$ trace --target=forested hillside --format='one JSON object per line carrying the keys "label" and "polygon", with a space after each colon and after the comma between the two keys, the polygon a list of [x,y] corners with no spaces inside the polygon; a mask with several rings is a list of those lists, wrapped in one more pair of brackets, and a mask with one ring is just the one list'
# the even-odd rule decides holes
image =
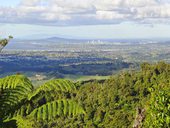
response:
{"label": "forested hillside", "polygon": [[113,76],[108,80],[101,84],[97,82],[91,83],[81,86],[76,97],[77,100],[83,105],[85,110],[87,113],[86,117],[84,118],[86,127],[100,127],[113,128],[118,127],[120,128],[125,127],[132,127],[135,123],[135,118],[141,117],[137,111],[143,110],[144,116],[140,124],[144,127],[154,127],[152,128],[168,127],[170,122],[170,111],[168,110],[170,106],[170,65],[161,62],[155,65],[152,65],[145,63],[141,65],[141,71],[137,72],[138,71],[124,72]]}
{"label": "forested hillside", "polygon": [[70,81],[62,79],[58,79],[50,81],[37,88],[35,88],[25,76],[19,75],[10,76],[0,79],[0,119],[1,127],[8,128],[13,128],[17,127],[22,128],[54,128],[58,127],[69,128],[122,128],[133,127],[135,128],[140,127],[149,128],[147,127],[156,128],[168,128],[170,124],[170,65],[163,62],[156,64],[142,63],[140,71],[134,71],[122,72],[116,75],[110,77],[110,79],[104,81],[82,82],[74,83]]}

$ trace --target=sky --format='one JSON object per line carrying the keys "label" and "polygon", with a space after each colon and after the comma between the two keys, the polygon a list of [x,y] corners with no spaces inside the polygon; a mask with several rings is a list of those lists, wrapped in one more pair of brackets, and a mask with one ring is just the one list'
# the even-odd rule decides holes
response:
{"label": "sky", "polygon": [[170,32],[170,0],[0,0],[0,37],[5,37],[12,34],[16,38],[45,38],[54,36],[58,37],[71,38],[100,38],[119,39],[126,38],[124,39],[133,38],[169,38]]}

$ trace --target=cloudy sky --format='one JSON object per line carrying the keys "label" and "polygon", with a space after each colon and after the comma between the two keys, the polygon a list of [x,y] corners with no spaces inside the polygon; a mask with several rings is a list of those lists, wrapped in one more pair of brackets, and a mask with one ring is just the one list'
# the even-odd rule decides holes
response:
{"label": "cloudy sky", "polygon": [[10,34],[17,38],[44,38],[50,36],[54,36],[72,38],[169,38],[170,32],[170,0],[0,0],[0,37],[4,37]]}

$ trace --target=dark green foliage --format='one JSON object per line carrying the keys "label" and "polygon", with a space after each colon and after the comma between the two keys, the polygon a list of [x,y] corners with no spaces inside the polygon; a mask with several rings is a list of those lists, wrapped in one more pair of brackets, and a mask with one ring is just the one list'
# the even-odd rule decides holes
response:
{"label": "dark green foliage", "polygon": [[[50,81],[41,86],[34,91],[33,92],[34,89],[30,81],[25,76],[21,75],[14,75],[12,76],[8,76],[4,78],[0,79],[0,127],[8,128],[9,127],[14,127],[18,126],[20,128],[24,127],[29,128],[39,127],[43,126],[44,122],[41,122],[42,120],[46,122],[46,123],[55,117],[64,116],[66,117],[69,116],[73,117],[80,114],[85,114],[84,110],[75,102],[76,101],[63,99],[61,100],[57,100],[60,96],[60,98],[66,97],[64,98],[72,98],[72,94],[71,92],[75,93],[76,91],[76,85],[70,81],[66,80],[59,79]],[[39,123],[35,122],[37,121],[41,121]],[[57,94],[59,97],[56,97]]]}
{"label": "dark green foliage", "polygon": [[[31,84],[25,77],[17,76],[25,80],[18,80],[20,84],[14,85],[10,79],[14,79],[13,76],[4,78],[0,80],[0,85],[1,89],[0,94],[0,101],[5,104],[7,103],[15,106],[13,111],[9,111],[4,114],[1,123],[5,124],[7,123],[12,125],[17,124],[19,128],[21,127],[40,128],[54,128],[58,127],[71,128],[81,128],[85,127],[90,128],[119,128],[142,127],[146,128],[150,127],[155,128],[169,128],[170,112],[170,65],[160,61],[158,64],[152,65],[147,63],[141,64],[141,71],[136,71],[122,72],[103,82],[94,81],[85,83],[80,85],[76,85],[70,81],[61,79],[57,80],[53,80],[48,82],[36,89],[33,89]],[[14,98],[20,94],[19,102]],[[28,90],[26,94],[19,90]],[[6,92],[7,89],[10,92]],[[1,110],[3,107],[1,104]]]}
{"label": "dark green foliage", "polygon": [[[149,104],[153,104],[156,100],[150,100],[154,97],[158,97],[158,90],[160,91],[163,89],[170,90],[170,65],[162,62],[155,65],[147,64],[142,64],[142,70],[138,72],[123,72],[118,75],[114,76],[103,84],[100,84],[95,82],[86,84],[81,87],[78,92],[76,98],[82,105],[87,113],[84,118],[85,126],[88,127],[115,127],[113,128],[120,127],[132,127],[136,116],[136,108],[140,108],[146,111],[144,114],[148,114],[150,110],[147,109],[151,107]],[[168,120],[170,115],[168,110],[168,101],[164,108],[166,115],[166,120]],[[163,123],[164,125],[167,126],[164,121]]]}
{"label": "dark green foliage", "polygon": [[[16,114],[14,110],[17,109],[18,109],[18,104],[22,104],[27,97],[27,94],[32,92],[33,91],[33,87],[31,83],[25,76],[19,75],[15,75],[11,76],[8,76],[4,78],[0,79],[0,90],[1,88],[0,95],[0,118],[9,118],[9,114]],[[19,112],[22,113],[22,111]]]}
{"label": "dark green foliage", "polygon": [[54,92],[76,92],[77,88],[76,90],[76,85],[70,81],[69,80],[59,79],[55,79],[57,80],[52,80],[48,82],[41,86],[32,93],[29,95],[28,99],[30,100],[35,98],[40,95],[42,95],[42,93],[46,93],[51,92],[49,93]]}
{"label": "dark green foliage", "polygon": [[166,90],[164,89],[160,91],[160,90],[157,91],[152,93],[151,98],[149,103],[150,103],[148,107],[147,114],[145,121],[145,127],[158,128],[166,128],[170,127],[170,90]]}
{"label": "dark green foliage", "polygon": [[85,111],[75,102],[71,100],[56,100],[58,101],[49,102],[45,104],[40,107],[33,110],[34,111],[30,113],[29,117],[33,117],[37,120],[42,120],[46,121],[47,119],[47,121],[53,119],[51,118],[56,118],[58,116],[72,116],[70,115],[74,116],[80,114],[85,114]]}

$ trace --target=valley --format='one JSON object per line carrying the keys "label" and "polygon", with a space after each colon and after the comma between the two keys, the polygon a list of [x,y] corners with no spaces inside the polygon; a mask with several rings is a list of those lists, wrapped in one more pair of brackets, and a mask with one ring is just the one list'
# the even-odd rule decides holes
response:
{"label": "valley", "polygon": [[[103,41],[95,40],[89,41],[85,40],[77,41],[74,40],[69,42],[66,41],[60,42],[61,40],[53,40],[40,41],[42,40],[29,41],[25,40],[23,44],[21,41],[14,41],[9,44],[5,50],[1,52],[0,59],[0,71],[1,77],[5,76],[19,73],[24,74],[29,77],[34,81],[42,81],[51,79],[56,78],[64,78],[74,80],[76,81],[81,80],[88,80],[92,78],[96,79],[103,79],[107,78],[111,75],[124,70],[139,69],[139,65],[144,62],[148,62],[152,63],[160,61],[170,62],[170,45],[167,41],[161,42],[156,42],[148,40],[144,41],[133,41],[135,40],[125,42],[123,41]],[[27,50],[23,49],[26,48]]]}

